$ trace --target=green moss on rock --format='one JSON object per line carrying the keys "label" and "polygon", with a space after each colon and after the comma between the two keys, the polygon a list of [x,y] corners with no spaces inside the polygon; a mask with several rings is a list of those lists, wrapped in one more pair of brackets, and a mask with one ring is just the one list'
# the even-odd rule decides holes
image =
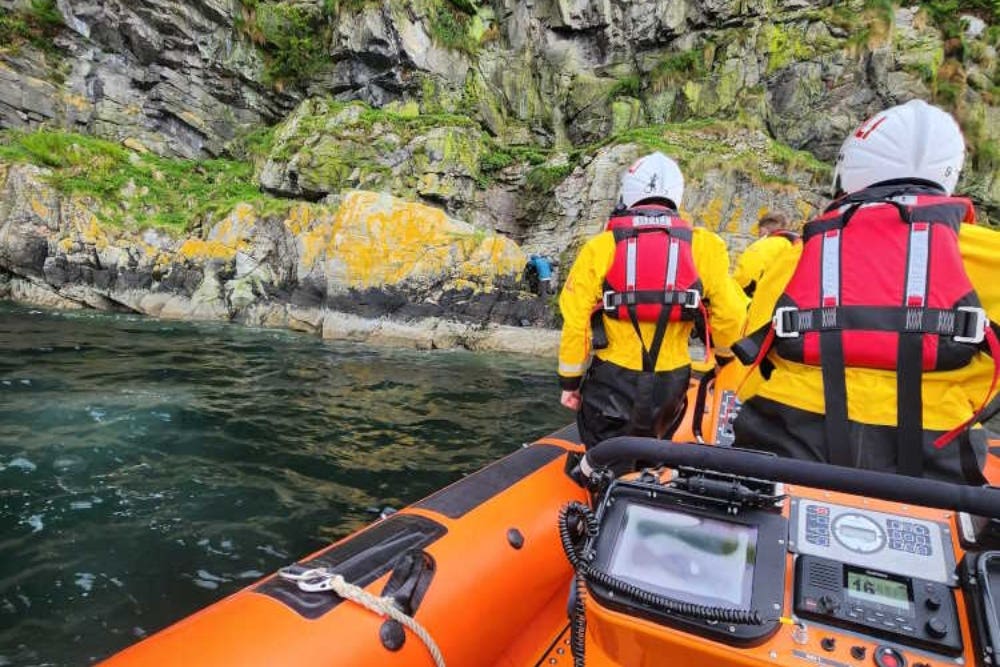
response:
{"label": "green moss on rock", "polygon": [[247,202],[266,210],[277,210],[287,206],[286,202],[262,194],[254,184],[250,163],[229,160],[205,160],[195,161],[160,157],[149,153],[135,153],[118,144],[74,133],[44,130],[30,133],[11,131],[0,132],[0,162],[30,163],[52,170],[46,178],[63,195],[87,197],[95,201],[106,222],[138,228],[155,227],[179,233],[207,220],[226,214],[238,203]]}
{"label": "green moss on rock", "polygon": [[16,50],[26,43],[48,53],[55,53],[57,49],[52,41],[63,25],[63,19],[54,0],[31,0],[26,7],[0,12],[0,51]]}

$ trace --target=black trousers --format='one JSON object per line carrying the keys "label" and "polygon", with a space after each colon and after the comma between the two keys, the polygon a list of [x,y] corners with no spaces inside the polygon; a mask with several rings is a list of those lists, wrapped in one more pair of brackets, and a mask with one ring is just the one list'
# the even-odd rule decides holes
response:
{"label": "black trousers", "polygon": [[[795,408],[758,396],[744,403],[734,425],[735,437],[734,446],[772,452],[780,456],[812,461],[829,462],[830,457],[824,429],[824,415]],[[959,483],[979,485],[986,483],[981,474],[987,451],[986,434],[984,428],[966,432],[941,449],[936,448],[932,442],[944,432],[927,430],[923,431],[924,477]],[[848,448],[853,467],[897,473],[898,440],[895,427],[873,425],[848,421],[848,442],[833,445]]]}
{"label": "black trousers", "polygon": [[664,372],[647,372],[632,370],[595,358],[585,376],[581,388],[582,405],[577,415],[577,422],[582,441],[588,449],[608,438],[625,435],[655,437],[660,432],[664,432],[666,437],[672,434],[683,417],[690,374],[690,366]]}

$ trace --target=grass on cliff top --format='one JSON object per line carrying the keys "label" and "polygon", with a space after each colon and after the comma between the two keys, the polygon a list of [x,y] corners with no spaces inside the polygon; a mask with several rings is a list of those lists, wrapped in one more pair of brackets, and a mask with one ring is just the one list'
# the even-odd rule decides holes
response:
{"label": "grass on cliff top", "polygon": [[100,221],[119,226],[160,228],[176,234],[228,213],[239,202],[254,203],[263,212],[275,211],[292,203],[262,194],[257,187],[252,166],[247,163],[220,159],[195,161],[135,153],[115,143],[74,133],[44,130],[28,133],[9,131],[0,132],[0,161],[27,163],[51,169],[48,180],[59,193],[89,197],[98,204]]}

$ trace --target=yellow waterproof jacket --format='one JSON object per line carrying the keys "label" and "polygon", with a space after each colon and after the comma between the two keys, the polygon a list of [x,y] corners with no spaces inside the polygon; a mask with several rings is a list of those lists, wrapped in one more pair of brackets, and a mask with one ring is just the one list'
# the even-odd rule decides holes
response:
{"label": "yellow waterproof jacket", "polygon": [[[947,431],[969,419],[982,404],[991,385],[994,369],[993,359],[984,353],[978,353],[966,367],[948,371],[927,372],[923,375],[922,392],[924,430]],[[796,408],[816,413],[824,413],[824,397],[821,368],[789,361],[772,352],[769,357],[775,368],[766,382],[757,371],[744,385],[739,397],[744,400],[756,395]],[[991,321],[1000,320],[1000,232],[969,224],[962,224],[958,235],[959,247],[965,269]],[[897,426],[897,379],[894,371],[862,368],[846,368],[848,418],[853,421],[872,425]],[[777,302],[795,271],[803,246],[797,243],[778,258],[759,282],[748,315],[747,332],[754,332],[769,323]]]}
{"label": "yellow waterproof jacket", "polygon": [[759,282],[766,269],[775,262],[778,257],[792,245],[792,241],[785,237],[777,234],[772,234],[756,241],[747,247],[738,258],[734,269],[733,276],[739,287],[748,293],[752,293],[754,289],[752,286]]}
{"label": "yellow waterproof jacket", "polygon": [[[559,375],[563,389],[575,389],[588,365],[591,348],[590,318],[595,307],[601,302],[605,277],[614,260],[615,244],[613,232],[605,231],[592,238],[585,244],[571,269],[559,298],[560,309],[564,320],[559,353]],[[717,235],[703,228],[694,228],[692,235],[692,251],[694,263],[703,286],[703,298],[707,299],[713,342],[716,346],[729,347],[740,337],[746,316],[747,299],[729,275],[729,259],[724,241]],[[603,317],[609,346],[596,352],[599,358],[633,370],[642,370],[642,348],[631,321]],[[672,370],[691,364],[687,343],[693,326],[692,322],[675,322],[668,325],[656,365],[656,371]],[[648,349],[654,336],[655,322],[640,322],[639,326]]]}

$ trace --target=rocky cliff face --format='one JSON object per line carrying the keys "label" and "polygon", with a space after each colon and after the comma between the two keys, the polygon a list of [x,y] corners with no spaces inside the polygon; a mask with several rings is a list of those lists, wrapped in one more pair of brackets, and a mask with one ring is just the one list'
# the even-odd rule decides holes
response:
{"label": "rocky cliff face", "polygon": [[[723,234],[735,252],[751,238],[751,225],[764,209],[779,208],[802,220],[823,203],[831,163],[842,138],[867,115],[918,96],[950,108],[965,128],[970,151],[961,187],[973,196],[984,219],[1000,219],[1000,77],[996,7],[983,0],[910,2],[765,0],[384,0],[0,0],[0,127],[28,130],[61,128],[122,143],[133,154],[97,187],[81,185],[82,167],[34,149],[0,151],[0,159],[53,169],[35,175],[61,201],[85,193],[99,226],[121,225],[136,239],[144,233],[205,242],[241,201],[257,208],[291,200],[323,201],[333,212],[347,190],[386,192],[434,207],[485,232],[499,231],[530,252],[542,252],[568,264],[582,240],[599,228],[613,202],[619,170],[644,151],[659,149],[678,158],[690,182],[683,206],[691,219]],[[410,292],[412,304],[441,302],[427,293]],[[506,284],[515,283],[517,268],[505,267]],[[22,137],[8,134],[2,143],[23,145]],[[178,191],[167,197],[164,179]]]}
{"label": "rocky cliff face", "polygon": [[208,0],[188,2],[59,0],[50,2],[3,0],[0,7],[20,22],[38,22],[39,9],[57,12],[61,26],[47,28],[51,39],[20,42],[8,36],[8,47],[0,60],[0,126],[18,128],[58,126],[111,139],[137,141],[160,154],[199,157],[221,155],[235,137],[258,124],[277,121],[295,105],[295,95],[285,94],[264,83],[262,54],[238,35],[233,4],[227,0]]}
{"label": "rocky cliff face", "polygon": [[[500,235],[484,233],[433,208],[380,193],[353,191],[345,194],[338,207],[298,203],[278,212],[261,205],[239,204],[202,235],[172,235],[148,229],[141,231],[103,225],[91,198],[61,195],[46,183],[47,171],[30,165],[0,167],[0,267],[0,296],[57,307],[87,307],[140,313],[167,318],[232,320],[258,326],[286,327],[338,338],[389,340],[419,347],[505,348],[525,344],[521,333],[496,326],[544,325],[550,320],[543,301],[513,289],[511,277],[518,275],[526,260],[518,245]],[[376,319],[388,315],[400,322],[420,321],[420,325],[407,327]]]}

